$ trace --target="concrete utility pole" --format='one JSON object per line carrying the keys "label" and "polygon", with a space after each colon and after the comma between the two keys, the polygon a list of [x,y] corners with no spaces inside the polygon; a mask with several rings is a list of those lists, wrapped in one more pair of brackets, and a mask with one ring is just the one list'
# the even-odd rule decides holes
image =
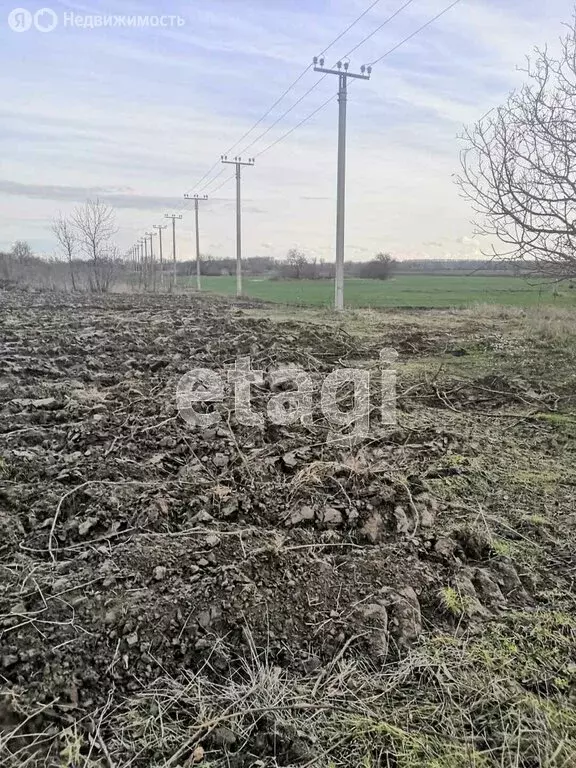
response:
{"label": "concrete utility pole", "polygon": [[321,73],[337,75],[339,79],[338,101],[339,106],[338,141],[337,196],[336,249],[335,280],[335,308],[338,312],[344,309],[344,249],[345,227],[345,182],[346,160],[346,117],[347,95],[347,78],[361,79],[366,80],[370,79],[371,67],[361,66],[361,74],[348,72],[348,63],[339,61],[336,69],[324,68],[324,58],[313,57],[314,70]]}
{"label": "concrete utility pole", "polygon": [[144,253],[143,276],[144,290],[147,291],[148,287],[148,265],[149,261],[148,252],[148,238],[143,236]]}
{"label": "concrete utility pole", "polygon": [[162,230],[167,229],[167,225],[153,225],[154,229],[158,230],[159,242],[159,251],[160,273],[160,287],[163,291],[164,282],[163,259],[163,253]]}
{"label": "concrete utility pole", "polygon": [[157,234],[154,232],[146,232],[145,235],[149,238],[150,244],[150,275],[152,286],[153,291],[156,292],[156,272],[155,259],[153,245],[153,238]]}
{"label": "concrete utility pole", "polygon": [[176,279],[177,275],[176,264],[176,238],[175,223],[176,219],[182,219],[182,215],[172,214],[165,214],[165,218],[168,218],[172,219],[172,240],[173,262],[173,269],[171,286],[171,290],[176,290]]}
{"label": "concrete utility pole", "polygon": [[137,243],[138,251],[138,282],[140,288],[143,282],[144,268],[144,244],[142,238],[140,238]]}
{"label": "concrete utility pole", "polygon": [[201,198],[197,193],[191,196],[184,194],[185,199],[193,199],[195,204],[195,230],[196,252],[196,287],[199,292],[201,289],[201,263],[200,256],[199,233],[199,200],[208,200],[208,196],[204,194]]}
{"label": "concrete utility pole", "polygon": [[236,256],[236,294],[239,298],[242,294],[242,261],[241,256],[242,252],[241,243],[241,166],[253,166],[255,162],[254,158],[249,158],[248,161],[242,161],[241,157],[236,157],[232,160],[228,160],[227,156],[221,156],[222,163],[235,165],[236,169],[236,237],[237,241]]}

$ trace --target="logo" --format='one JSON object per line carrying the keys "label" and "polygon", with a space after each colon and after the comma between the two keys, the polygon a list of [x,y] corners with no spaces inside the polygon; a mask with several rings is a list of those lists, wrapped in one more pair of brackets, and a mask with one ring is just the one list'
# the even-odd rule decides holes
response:
{"label": "logo", "polygon": [[[140,15],[92,14],[84,15],[66,11],[62,16],[62,26],[80,29],[95,30],[119,27],[152,28],[180,27],[185,25],[186,20],[178,15],[174,14],[150,15]],[[8,24],[10,29],[16,32],[25,32],[34,27],[39,32],[44,33],[53,31],[60,22],[59,16],[53,9],[44,7],[33,14],[25,8],[14,8],[8,15]]]}
{"label": "logo", "polygon": [[16,32],[26,32],[31,28],[33,21],[32,15],[28,10],[21,8],[16,8],[9,13],[8,20],[8,24],[11,29]]}
{"label": "logo", "polygon": [[42,8],[34,14],[34,24],[37,30],[44,33],[53,31],[58,24],[58,16],[51,8]]}
{"label": "logo", "polygon": [[26,9],[20,8],[16,8],[9,13],[8,18],[8,24],[11,30],[18,32],[25,32],[29,30],[34,26],[37,31],[44,33],[53,31],[58,24],[58,17],[55,11],[49,8],[42,8],[33,14]]}
{"label": "logo", "polygon": [[[329,441],[344,435],[361,438],[369,433],[371,412],[371,375],[367,368],[338,368],[315,382],[311,373],[296,365],[285,365],[266,371],[252,369],[250,357],[238,357],[234,368],[218,371],[199,367],[188,371],[177,384],[176,396],[177,408],[182,419],[191,427],[210,428],[222,421],[222,409],[229,419],[232,413],[237,424],[263,429],[266,421],[281,426],[317,424],[321,412],[329,431]],[[394,366],[399,354],[393,349],[385,348],[380,351],[379,364],[380,424],[396,424],[396,371]],[[259,392],[260,411],[253,408],[252,395],[254,387]],[[374,385],[378,381],[372,377]]]}

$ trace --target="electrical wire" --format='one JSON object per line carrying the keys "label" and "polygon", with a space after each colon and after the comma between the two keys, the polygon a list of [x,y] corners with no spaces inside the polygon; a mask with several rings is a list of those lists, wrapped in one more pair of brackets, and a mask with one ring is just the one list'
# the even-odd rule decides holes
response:
{"label": "electrical wire", "polygon": [[[379,63],[447,13],[462,0],[455,0],[445,8],[419,27],[413,32],[368,65],[373,67]],[[295,125],[254,156],[259,157],[284,140],[300,127],[310,120],[332,101],[333,94],[328,99]],[[315,84],[273,123],[246,147],[242,152],[243,155],[280,122],[322,82],[327,75],[323,75]],[[231,151],[256,128],[285,97],[310,69],[312,65],[308,65],[295,81],[289,86],[272,106],[226,153],[227,154]],[[372,32],[351,49],[343,58],[347,58],[397,16],[406,8],[414,2],[414,0],[408,0],[393,13]],[[369,12],[380,0],[375,1],[361,14],[338,36],[328,45],[320,55],[324,54]],[[217,161],[198,183],[195,188],[215,169],[219,161]],[[205,190],[223,173],[221,172],[201,188]],[[217,186],[218,190],[224,184]]]}
{"label": "electrical wire", "polygon": [[334,98],[335,94],[331,94],[330,97],[306,117],[270,144],[264,149],[259,152],[255,157],[259,157],[286,138],[298,128],[312,118],[329,104]]}
{"label": "electrical wire", "polygon": [[406,8],[414,2],[414,0],[408,0],[393,13],[383,22],[377,27],[368,35],[355,46],[347,53],[345,54],[343,58],[347,58],[355,52],[359,48],[376,34],[385,26],[397,16]]}
{"label": "electrical wire", "polygon": [[[249,136],[256,127],[258,127],[275,108],[279,104],[307,73],[311,69],[313,65],[309,64],[285,90],[281,95],[263,115],[243,134],[241,138],[230,147],[224,154],[228,155]],[[382,0],[373,0],[373,2],[342,32],[330,42],[320,55],[324,54],[331,48],[377,5]],[[218,160],[194,186],[187,190],[188,193],[199,186],[213,171],[218,164]],[[322,79],[322,77],[311,90],[308,93],[316,87]],[[302,101],[300,100],[294,104],[292,108]],[[286,114],[292,110],[287,110]],[[257,141],[255,140],[250,147]],[[263,134],[258,138],[261,138]]]}
{"label": "electrical wire", "polygon": [[329,49],[345,35],[349,31],[365,16],[382,0],[374,0],[374,2],[362,13],[341,33],[319,54],[320,56],[326,54]]}
{"label": "electrical wire", "polygon": [[[221,167],[221,170],[210,180],[205,183],[198,191],[199,192],[205,193],[212,184],[226,171],[226,167]],[[218,160],[218,165],[220,165],[222,161]]]}
{"label": "electrical wire", "polygon": [[[391,54],[397,50],[403,45],[444,15],[462,0],[455,0],[452,3],[421,26],[412,33],[390,49],[384,54],[369,65],[374,66]],[[290,135],[298,128],[307,122],[328,105],[333,100],[333,94],[330,97],[311,113],[256,155],[257,158],[271,149]]]}
{"label": "electrical wire", "polygon": [[444,15],[460,2],[462,0],[456,0],[446,7],[440,12],[418,28],[412,33],[382,55],[377,59],[371,62],[369,66],[374,66],[399,48]]}
{"label": "electrical wire", "polygon": [[197,189],[202,182],[210,175],[215,168],[219,165],[220,161],[219,160],[214,163],[214,164],[201,178],[195,185],[187,190],[186,193],[187,194],[194,189]]}
{"label": "electrical wire", "polygon": [[216,192],[223,186],[235,178],[235,173],[233,173],[233,174],[222,181],[216,188],[211,191],[211,195],[212,195]]}
{"label": "electrical wire", "polygon": [[[242,137],[223,154],[228,154],[236,148],[273,110],[288,94],[305,75],[311,68],[313,64],[309,64],[303,71],[288,87],[274,103],[250,129],[244,133]],[[347,28],[331,41],[328,45],[319,55],[323,55],[331,48],[374,8],[382,0],[373,0],[369,7],[367,8],[349,24]],[[255,139],[250,146],[251,147],[258,139]],[[293,105],[296,106],[300,100]],[[311,90],[316,87],[315,85]]]}
{"label": "electrical wire", "polygon": [[264,131],[245,148],[241,153],[241,155],[247,152],[262,138],[280,122],[300,103],[328,76],[325,74],[317,80],[299,99]]}
{"label": "electrical wire", "polygon": [[[328,76],[325,74],[299,99],[262,133],[249,145],[245,148],[241,154],[245,153],[249,150],[262,138],[280,122],[308,95]],[[405,9],[415,1],[413,0],[405,0],[407,1],[389,16],[374,30],[346,54],[341,58],[347,58],[385,26],[389,23]],[[376,4],[374,3],[362,14],[365,15]]]}
{"label": "electrical wire", "polygon": [[249,130],[244,133],[242,137],[229,148],[224,154],[228,155],[259,125],[287,95],[294,87],[305,75],[309,71],[312,66],[310,63],[304,70],[288,87],[274,103],[253,125]]}

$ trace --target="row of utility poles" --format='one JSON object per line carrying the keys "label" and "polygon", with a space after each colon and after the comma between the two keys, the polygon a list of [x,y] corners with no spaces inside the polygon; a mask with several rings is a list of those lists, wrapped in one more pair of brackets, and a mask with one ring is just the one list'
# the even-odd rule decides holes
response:
{"label": "row of utility poles", "polygon": [[[152,287],[153,292],[157,290],[156,278],[157,272],[156,268],[157,264],[154,251],[154,243],[153,239],[157,234],[159,238],[159,260],[160,290],[164,291],[164,261],[162,232],[168,226],[156,224],[152,226],[158,232],[146,232],[144,236],[137,241],[128,252],[128,258],[136,264],[140,275],[140,280],[146,291]],[[195,221],[196,229],[195,234],[196,256],[196,284],[197,290],[201,290],[201,269],[199,219],[199,202],[208,200],[208,196],[191,195],[185,194],[185,199],[193,200],[195,205]],[[176,220],[182,219],[182,214],[165,214],[165,218],[172,219],[172,269],[169,287],[170,293],[176,289],[177,281]]]}
{"label": "row of utility poles", "polygon": [[[339,106],[338,131],[336,242],[334,307],[338,312],[344,309],[344,257],[345,235],[345,186],[346,164],[346,134],[348,79],[370,80],[371,67],[362,66],[359,73],[349,72],[349,63],[338,61],[335,68],[324,68],[324,58],[313,57],[314,71],[329,75],[335,75],[339,78],[338,101]],[[235,165],[236,191],[236,294],[239,298],[242,294],[242,238],[241,205],[241,168],[247,166],[254,166],[255,158],[244,160],[238,156],[230,159],[225,155],[221,155],[221,163]],[[146,233],[130,252],[140,265],[146,288],[151,275],[154,287],[156,291],[156,277],[153,244],[153,236],[157,233]],[[201,271],[199,223],[199,203],[208,199],[207,195],[201,196],[184,194],[185,199],[194,200],[195,208],[196,262],[196,289],[201,290]],[[173,264],[172,280],[170,288],[174,291],[176,284],[176,242],[175,221],[183,216],[175,214],[165,214],[166,218],[172,219]],[[162,230],[166,226],[153,225],[158,230],[160,249],[160,283],[163,290],[163,275]],[[148,238],[150,247],[148,254]]]}
{"label": "row of utility poles", "polygon": [[[128,258],[135,264],[138,271],[141,285],[143,284],[145,290],[157,290],[157,278],[159,273],[160,290],[163,291],[165,287],[165,278],[163,242],[162,233],[167,228],[166,224],[154,224],[153,228],[157,232],[147,232],[128,250]],[[169,286],[170,291],[175,290],[177,278],[176,222],[177,219],[183,219],[181,214],[165,214],[165,218],[172,219],[172,269]],[[159,263],[157,262],[154,250],[154,239],[157,235],[159,239]],[[159,270],[156,269],[159,264]]]}

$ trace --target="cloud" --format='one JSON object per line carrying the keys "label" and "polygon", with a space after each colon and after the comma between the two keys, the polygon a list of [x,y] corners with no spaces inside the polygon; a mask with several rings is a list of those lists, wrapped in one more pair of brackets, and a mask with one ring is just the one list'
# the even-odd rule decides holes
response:
{"label": "cloud", "polygon": [[71,203],[82,203],[89,199],[94,199],[98,198],[114,208],[127,209],[134,209],[144,211],[155,211],[181,207],[182,200],[178,198],[146,196],[129,193],[129,190],[121,190],[102,187],[80,187],[49,185],[24,184],[0,179],[0,193],[29,198]]}

